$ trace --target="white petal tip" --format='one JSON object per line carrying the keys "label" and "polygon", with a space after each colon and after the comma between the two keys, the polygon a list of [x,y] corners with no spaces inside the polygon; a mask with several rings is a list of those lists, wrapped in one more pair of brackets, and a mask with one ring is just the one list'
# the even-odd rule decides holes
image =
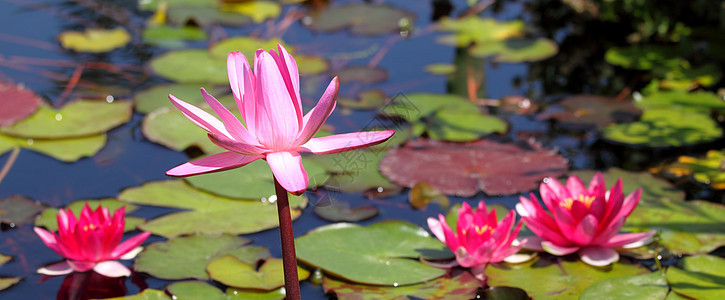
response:
{"label": "white petal tip", "polygon": [[125,260],[130,260],[135,258],[143,249],[142,245],[133,249],[120,257],[120,259]]}
{"label": "white petal tip", "polygon": [[75,270],[65,261],[61,262],[45,266],[37,269],[37,273],[44,275],[53,276],[63,275],[71,273]]}

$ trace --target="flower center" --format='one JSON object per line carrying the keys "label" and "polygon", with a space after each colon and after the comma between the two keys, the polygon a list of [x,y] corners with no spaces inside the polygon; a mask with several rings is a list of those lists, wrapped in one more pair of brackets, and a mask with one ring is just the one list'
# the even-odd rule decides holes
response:
{"label": "flower center", "polygon": [[86,224],[83,228],[84,231],[94,230],[98,228],[96,225],[91,223],[91,224],[87,225]]}
{"label": "flower center", "polygon": [[573,206],[574,201],[578,201],[584,203],[587,209],[589,209],[592,203],[595,199],[597,197],[590,195],[588,195],[580,194],[578,198],[574,199],[575,198],[568,198],[560,202],[559,203],[560,206],[564,207],[569,210],[571,210],[572,204]]}
{"label": "flower center", "polygon": [[474,226],[474,228],[475,230],[478,235],[481,235],[488,231],[492,231],[492,228],[490,226],[486,225],[482,226],[484,227]]}

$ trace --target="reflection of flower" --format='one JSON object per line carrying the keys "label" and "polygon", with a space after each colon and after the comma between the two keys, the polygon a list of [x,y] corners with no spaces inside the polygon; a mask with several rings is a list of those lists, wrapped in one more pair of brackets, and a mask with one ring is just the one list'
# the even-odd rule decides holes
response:
{"label": "reflection of flower", "polygon": [[520,203],[516,205],[516,209],[523,219],[529,229],[542,239],[537,243],[533,247],[538,247],[553,255],[562,256],[577,252],[584,262],[597,266],[604,266],[617,261],[620,257],[613,247],[634,248],[650,243],[653,232],[618,234],[626,219],[640,201],[641,188],[624,198],[621,179],[607,192],[602,173],[596,172],[587,189],[577,176],[568,177],[566,187],[554,179],[546,179],[540,186],[540,191],[543,202],[548,209],[551,215],[544,210],[534,195],[530,194],[531,200],[520,196]]}
{"label": "reflection of flower", "polygon": [[61,209],[57,217],[58,225],[58,235],[35,226],[35,231],[47,246],[66,259],[62,262],[44,267],[38,270],[39,273],[47,275],[60,275],[70,273],[74,271],[84,272],[92,269],[100,274],[111,277],[130,276],[130,270],[115,260],[120,258],[129,259],[136,255],[140,250],[140,246],[151,233],[145,232],[137,235],[120,244],[125,224],[125,211],[123,207],[115,211],[113,216],[109,215],[109,210],[100,206],[94,211],[87,204],[83,207],[78,220],[70,209],[65,210]]}
{"label": "reflection of flower", "polygon": [[512,210],[498,223],[495,208],[488,212],[484,202],[480,200],[477,211],[473,211],[469,205],[464,202],[458,212],[457,227],[457,233],[452,232],[443,215],[439,214],[438,219],[428,218],[427,222],[432,233],[452,250],[459,265],[463,267],[474,267],[474,275],[480,276],[487,263],[499,262],[513,255],[520,250],[521,246],[511,246],[518,234],[521,227],[521,221],[515,226],[515,212]]}
{"label": "reflection of flower", "polygon": [[247,60],[241,52],[233,52],[228,55],[227,66],[230,83],[239,111],[244,121],[244,125],[212,96],[202,88],[201,92],[204,99],[221,119],[221,121],[203,110],[169,95],[170,100],[190,120],[208,132],[212,142],[228,151],[189,162],[167,171],[168,176],[187,176],[225,170],[243,166],[257,159],[263,158],[267,161],[275,177],[286,190],[299,195],[308,187],[308,177],[301,163],[300,152],[310,152],[318,154],[328,154],[351,150],[376,144],[385,141],[393,135],[394,130],[350,133],[313,138],[335,107],[338,90],[338,78],[333,78],[316,107],[303,116],[301,99],[299,91],[299,75],[295,59],[279,44],[277,52],[273,49],[268,52],[261,50],[256,51],[254,73],[252,73]]}
{"label": "reflection of flower", "polygon": [[106,277],[94,272],[74,272],[65,277],[61,286],[57,293],[56,300],[69,300],[92,299],[103,299],[117,297],[123,297],[127,292],[125,284],[125,278],[115,277]]}

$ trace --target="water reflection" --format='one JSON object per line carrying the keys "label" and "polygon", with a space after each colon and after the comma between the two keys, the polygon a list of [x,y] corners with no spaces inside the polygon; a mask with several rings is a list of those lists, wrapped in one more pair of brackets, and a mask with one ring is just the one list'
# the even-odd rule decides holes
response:
{"label": "water reflection", "polygon": [[64,278],[64,280],[57,294],[57,300],[67,300],[102,299],[107,298],[124,296],[127,291],[125,285],[125,277],[111,278],[113,277],[106,277],[95,272],[73,272]]}

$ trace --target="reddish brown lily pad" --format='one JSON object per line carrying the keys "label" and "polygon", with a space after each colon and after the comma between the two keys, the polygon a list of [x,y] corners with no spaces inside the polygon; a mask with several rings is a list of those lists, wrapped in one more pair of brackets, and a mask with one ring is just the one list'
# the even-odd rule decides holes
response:
{"label": "reddish brown lily pad", "polygon": [[34,92],[22,86],[9,83],[0,82],[0,126],[9,126],[25,118],[35,112],[40,105],[42,101]]}
{"label": "reddish brown lily pad", "polygon": [[36,201],[34,201],[24,196],[18,195],[12,195],[4,198],[0,198],[0,223],[8,224],[12,226],[16,225],[20,225],[32,222],[35,217],[46,208],[44,205]]}
{"label": "reddish brown lily pad", "polygon": [[318,206],[313,209],[316,215],[323,219],[334,222],[356,222],[366,220],[375,217],[380,212],[377,208],[371,205],[364,205],[353,208],[350,208],[350,204],[346,202],[335,202],[331,205],[325,206]]}
{"label": "reddish brown lily pad", "polygon": [[563,99],[556,105],[548,108],[536,117],[541,120],[548,119],[553,119],[558,121],[557,125],[566,129],[579,130],[587,130],[596,128],[600,128],[613,123],[625,123],[636,121],[642,111],[636,107],[631,100],[619,100],[614,98],[591,95],[577,95]]}
{"label": "reddish brown lily pad", "polygon": [[394,183],[413,188],[417,182],[425,182],[443,193],[469,197],[475,195],[479,189],[490,195],[507,195],[533,190],[544,177],[557,177],[567,172],[567,160],[554,152],[532,143],[505,144],[487,140],[481,140],[469,143],[453,143],[430,140],[417,140],[408,143],[404,146],[390,151],[380,164],[380,171]]}
{"label": "reddish brown lily pad", "polygon": [[388,79],[388,72],[384,69],[376,67],[360,66],[348,66],[337,72],[339,79],[340,83],[343,84],[355,82],[359,82],[363,84],[372,84],[384,82]]}

